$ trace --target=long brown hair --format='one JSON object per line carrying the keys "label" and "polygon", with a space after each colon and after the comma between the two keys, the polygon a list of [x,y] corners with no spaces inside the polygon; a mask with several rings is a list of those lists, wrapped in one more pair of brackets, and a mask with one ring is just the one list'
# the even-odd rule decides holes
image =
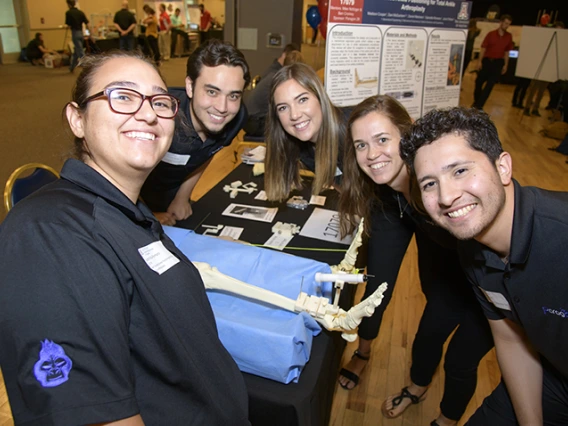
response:
{"label": "long brown hair", "polygon": [[354,122],[374,111],[387,117],[400,132],[401,137],[411,128],[412,120],[405,108],[393,98],[385,95],[376,95],[363,101],[354,108],[349,118],[348,125],[347,141],[344,148],[342,186],[339,200],[340,226],[342,237],[352,232],[358,224],[357,218],[365,218],[365,233],[370,234],[371,222],[370,218],[373,205],[379,202],[375,190],[376,183],[362,171],[357,162],[355,149],[352,137],[352,127]]}
{"label": "long brown hair", "polygon": [[299,162],[301,144],[311,142],[303,142],[289,135],[282,127],[276,109],[274,94],[279,85],[291,79],[297,82],[316,97],[320,103],[323,120],[317,136],[317,140],[315,144],[315,176],[312,188],[312,194],[319,194],[325,186],[333,184],[336,169],[340,143],[345,138],[346,130],[339,110],[330,101],[321,82],[312,68],[302,63],[296,63],[284,67],[275,74],[271,85],[268,118],[265,133],[267,148],[265,163],[265,187],[267,198],[271,200],[280,201],[285,199],[292,189],[301,187],[300,169]]}

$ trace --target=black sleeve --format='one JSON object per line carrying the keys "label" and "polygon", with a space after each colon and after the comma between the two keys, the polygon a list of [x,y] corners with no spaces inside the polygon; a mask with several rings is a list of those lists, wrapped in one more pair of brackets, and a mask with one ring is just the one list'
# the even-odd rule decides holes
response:
{"label": "black sleeve", "polygon": [[384,313],[391,299],[400,267],[414,232],[414,228],[412,222],[409,218],[401,219],[394,205],[385,201],[382,206],[376,208],[372,215],[371,234],[369,242],[367,269],[368,275],[373,275],[366,284],[364,298],[368,297],[381,283],[386,282],[388,286],[381,304],[377,308],[373,316],[369,318],[364,318],[359,328],[358,334],[362,339],[371,340],[377,337]]}
{"label": "black sleeve", "polygon": [[54,424],[63,425],[89,424],[112,421],[133,416],[139,412],[134,392],[134,376],[131,366],[129,342],[129,297],[126,284],[116,279],[117,271],[124,269],[109,245],[57,223],[40,224],[32,223],[2,234],[0,273],[2,277],[0,305],[0,360],[11,405],[17,423],[36,425]]}

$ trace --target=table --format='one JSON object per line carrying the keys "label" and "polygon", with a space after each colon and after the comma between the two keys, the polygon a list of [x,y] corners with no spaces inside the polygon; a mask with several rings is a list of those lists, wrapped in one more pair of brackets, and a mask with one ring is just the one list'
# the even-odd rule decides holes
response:
{"label": "table", "polygon": [[[334,391],[345,343],[339,333],[331,333],[324,329],[321,334],[314,338],[310,359],[303,371],[298,383],[283,384],[243,372],[249,395],[249,419],[254,426],[287,426],[291,425],[308,426],[328,425],[329,421]],[[199,233],[205,231],[201,224],[245,227],[240,239],[248,242],[262,244],[270,237],[273,224],[279,221],[303,225],[313,211],[314,205],[303,210],[288,208],[285,203],[273,203],[254,199],[254,196],[239,193],[235,199],[230,199],[229,194],[223,191],[223,186],[237,180],[247,183],[252,181],[257,184],[259,190],[263,189],[263,177],[253,177],[252,166],[241,164],[199,200],[193,204],[193,215],[185,221],[178,222],[176,226],[192,229]],[[223,216],[222,211],[231,203],[236,203],[267,207],[280,207],[273,223],[259,222]],[[344,252],[333,252],[284,249],[289,253],[300,256],[307,257],[333,265],[343,260]],[[345,245],[317,240],[295,235],[290,244],[296,247],[333,248],[345,250]],[[346,286],[342,292],[340,305],[347,310],[352,304],[356,286]],[[321,194],[327,196],[324,208],[333,209],[337,201],[337,192],[332,190]],[[309,182],[303,190],[293,192],[293,195],[301,195],[309,201],[310,191]]]}
{"label": "table", "polygon": [[[259,191],[252,194],[239,193],[235,199],[230,199],[229,194],[223,191],[224,186],[239,180],[244,184],[254,182],[259,190],[264,189],[263,176],[253,176],[251,165],[241,164],[236,168],[198,201],[192,204],[193,214],[186,220],[177,222],[175,226],[190,229],[201,234],[207,229],[200,225],[225,225],[245,228],[240,238],[244,241],[254,244],[264,244],[272,234],[272,226],[278,221],[303,225],[311,215],[316,206],[310,205],[304,210],[287,207],[285,203],[277,203],[253,199]],[[337,264],[343,259],[347,246],[342,244],[323,241],[296,234],[288,246],[302,248],[303,250],[290,249],[286,248],[282,251],[292,254],[313,259],[333,265]],[[231,203],[268,207],[279,207],[278,212],[272,223],[254,221],[230,217],[222,215],[223,210]],[[321,194],[326,197],[325,205],[318,207],[334,210],[338,199],[338,193],[334,190],[327,190]],[[305,188],[300,191],[293,191],[291,195],[302,195],[308,202],[311,194],[310,189],[311,180],[307,179]],[[309,248],[322,249],[333,249],[342,251],[323,251],[309,250]]]}

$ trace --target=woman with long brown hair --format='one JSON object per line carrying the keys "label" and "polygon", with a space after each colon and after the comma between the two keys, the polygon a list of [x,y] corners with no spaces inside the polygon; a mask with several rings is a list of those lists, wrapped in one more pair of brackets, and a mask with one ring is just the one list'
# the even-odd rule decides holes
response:
{"label": "woman with long brown hair", "polygon": [[315,173],[312,189],[313,194],[319,194],[325,187],[333,184],[335,177],[342,173],[338,169],[338,160],[345,137],[345,118],[341,111],[331,103],[321,82],[312,68],[302,63],[295,63],[279,70],[273,78],[270,93],[270,102],[266,132],[267,153],[265,164],[265,190],[269,200],[282,201],[288,196],[291,190],[301,186],[300,167],[305,168]]}
{"label": "woman with long brown hair", "polygon": [[400,139],[413,123],[409,115],[401,104],[391,97],[378,95],[367,99],[354,108],[348,123],[348,135],[343,162],[343,176],[339,207],[343,234],[353,231],[359,217],[365,218],[369,242],[367,267],[370,278],[365,291],[366,295],[373,291],[379,283],[386,281],[389,285],[382,304],[371,318],[365,318],[359,328],[359,346],[349,364],[341,370],[339,381],[342,388],[351,389],[357,385],[359,377],[370,357],[372,341],[378,336],[383,314],[391,298],[401,263],[413,235],[416,239],[421,287],[427,301],[413,345],[410,384],[384,401],[382,411],[387,419],[401,416],[408,406],[422,401],[442,357],[443,345],[453,331],[457,328],[449,344],[445,359],[445,391],[440,406],[440,416],[430,424],[434,426],[455,425],[463,414],[475,390],[477,377],[477,366],[484,355],[493,345],[489,328],[466,278],[461,269],[455,247],[456,240],[447,232],[434,226],[410,204],[411,184],[409,172],[399,154]]}

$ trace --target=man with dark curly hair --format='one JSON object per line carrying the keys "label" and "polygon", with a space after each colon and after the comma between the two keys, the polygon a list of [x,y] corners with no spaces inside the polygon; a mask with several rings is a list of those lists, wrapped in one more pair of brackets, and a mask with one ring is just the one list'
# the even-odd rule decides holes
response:
{"label": "man with dark curly hair", "polygon": [[521,186],[512,176],[511,155],[503,150],[495,126],[486,113],[474,109],[454,108],[446,110],[433,110],[417,121],[401,143],[401,154],[415,176],[424,209],[439,226],[446,229],[459,239],[460,260],[489,321],[492,330],[503,381],[485,401],[469,421],[467,425],[568,425],[568,301],[566,249],[568,245],[568,193]]}
{"label": "man with dark curly hair", "polygon": [[192,212],[190,197],[195,186],[215,153],[231,143],[246,121],[247,115],[246,109],[242,104],[243,91],[250,81],[249,67],[243,54],[230,43],[212,39],[197,48],[188,59],[185,87],[171,87],[168,92],[180,100],[179,112],[174,137],[169,151],[148,177],[141,191],[142,198],[155,214],[162,224],[171,225],[190,216]]}

